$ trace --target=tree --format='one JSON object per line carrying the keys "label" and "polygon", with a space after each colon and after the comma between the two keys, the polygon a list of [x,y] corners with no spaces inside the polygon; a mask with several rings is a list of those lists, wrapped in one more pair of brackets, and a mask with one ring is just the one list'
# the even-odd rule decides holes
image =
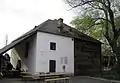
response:
{"label": "tree", "polygon": [[102,25],[98,24],[99,25],[96,24],[95,26],[95,23],[93,19],[89,16],[83,15],[85,16],[81,17],[78,16],[73,19],[71,23],[74,27],[75,25],[75,28],[84,33],[94,38],[99,40],[103,40],[102,37],[103,37],[102,32]]}
{"label": "tree", "polygon": [[[91,17],[94,22],[92,26],[95,26],[101,24],[103,29],[102,30],[103,35],[106,39],[112,49],[112,51],[116,54],[117,60],[117,70],[118,70],[120,70],[120,50],[119,52],[120,48],[120,28],[117,26],[120,24],[115,21],[119,20],[120,4],[120,0],[66,0],[66,1],[69,5],[70,6],[75,9],[78,10],[78,14],[79,12],[81,16],[86,15],[90,17]],[[118,72],[120,76],[120,72],[118,71]]]}

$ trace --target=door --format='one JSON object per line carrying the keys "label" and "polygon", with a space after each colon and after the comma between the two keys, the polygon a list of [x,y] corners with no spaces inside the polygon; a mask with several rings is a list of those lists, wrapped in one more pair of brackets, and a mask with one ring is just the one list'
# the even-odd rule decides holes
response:
{"label": "door", "polygon": [[54,60],[49,60],[49,72],[56,72],[56,61]]}

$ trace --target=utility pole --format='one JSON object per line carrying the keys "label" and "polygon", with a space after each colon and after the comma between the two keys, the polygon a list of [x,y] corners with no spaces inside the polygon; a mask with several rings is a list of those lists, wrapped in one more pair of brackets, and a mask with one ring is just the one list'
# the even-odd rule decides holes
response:
{"label": "utility pole", "polygon": [[8,43],[8,35],[6,35],[5,38],[5,47]]}

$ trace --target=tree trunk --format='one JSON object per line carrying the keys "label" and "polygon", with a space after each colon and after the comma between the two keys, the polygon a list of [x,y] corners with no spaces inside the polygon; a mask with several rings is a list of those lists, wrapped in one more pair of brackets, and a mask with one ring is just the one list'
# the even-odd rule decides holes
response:
{"label": "tree trunk", "polygon": [[108,57],[108,62],[107,66],[108,70],[110,68],[111,56]]}
{"label": "tree trunk", "polygon": [[115,65],[115,70],[120,77],[120,53],[119,49],[120,51],[119,47],[115,46],[111,46],[113,50],[114,54],[116,54],[117,60],[116,64]]}

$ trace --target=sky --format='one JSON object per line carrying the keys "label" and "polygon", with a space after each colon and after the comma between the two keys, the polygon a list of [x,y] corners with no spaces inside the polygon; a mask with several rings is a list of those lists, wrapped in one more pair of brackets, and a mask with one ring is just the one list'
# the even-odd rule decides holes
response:
{"label": "sky", "polygon": [[72,11],[68,11],[69,9],[68,5],[63,2],[65,0],[0,0],[0,49],[5,46],[5,43],[6,35],[8,35],[8,44],[12,41],[20,36],[26,32],[30,30],[35,26],[40,24],[48,19],[52,19],[52,20],[60,18],[62,18],[64,19],[64,23],[69,24],[75,15]]}

